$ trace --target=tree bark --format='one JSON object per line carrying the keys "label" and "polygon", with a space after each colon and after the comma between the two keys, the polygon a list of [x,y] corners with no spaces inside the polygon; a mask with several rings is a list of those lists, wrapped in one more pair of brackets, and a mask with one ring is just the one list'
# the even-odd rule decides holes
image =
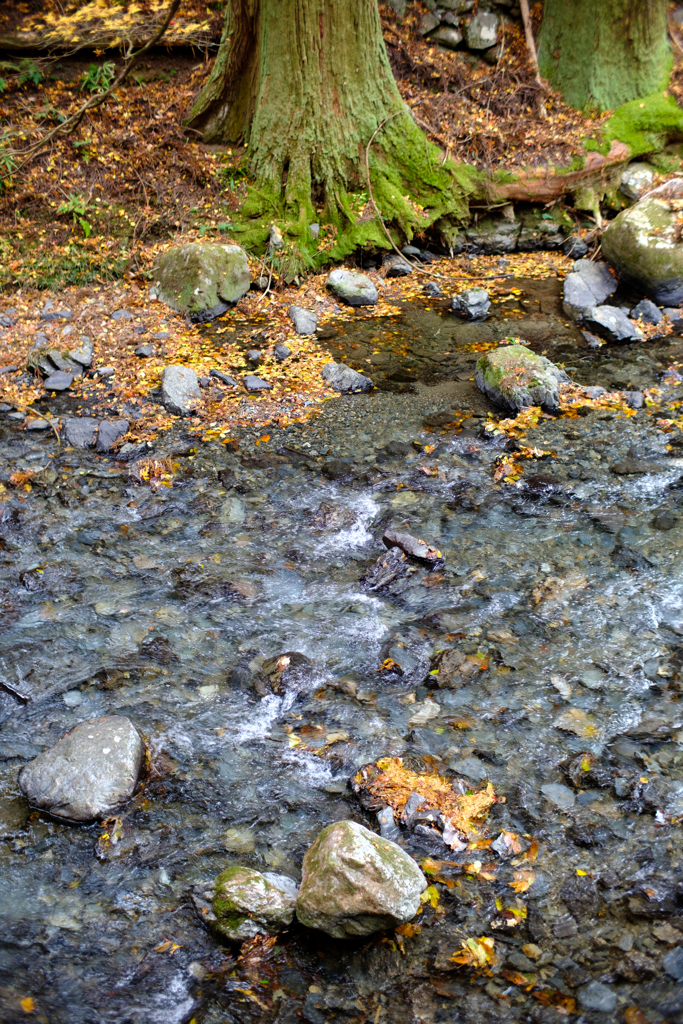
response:
{"label": "tree bark", "polygon": [[651,95],[666,88],[672,61],[667,35],[667,18],[668,0],[545,0],[543,20],[539,37],[539,63],[541,73],[571,106],[588,111],[611,110],[629,101]]}
{"label": "tree bark", "polygon": [[229,0],[222,40],[212,73],[190,112],[187,123],[206,142],[245,143],[254,184],[242,212],[254,220],[284,222],[285,231],[303,241],[313,220],[333,225],[348,251],[358,244],[389,244],[368,198],[366,147],[377,132],[368,156],[372,193],[384,219],[397,225],[407,238],[445,216],[464,217],[467,212],[466,191],[471,190],[475,174],[462,172],[458,184],[452,167],[443,168],[443,156],[415,124],[397,89],[385,48],[376,0]]}

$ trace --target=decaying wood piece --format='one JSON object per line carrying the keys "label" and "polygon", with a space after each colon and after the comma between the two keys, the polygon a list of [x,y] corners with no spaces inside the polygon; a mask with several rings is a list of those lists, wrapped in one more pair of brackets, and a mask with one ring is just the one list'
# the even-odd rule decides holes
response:
{"label": "decaying wood piece", "polygon": [[619,165],[627,163],[630,157],[630,149],[625,143],[613,141],[609,152],[606,156],[596,152],[588,153],[583,167],[575,171],[561,174],[548,172],[546,168],[535,168],[522,173],[515,181],[499,185],[491,185],[489,198],[492,202],[505,200],[510,201],[550,202],[576,190],[595,184],[604,186],[607,182],[607,173],[616,170]]}

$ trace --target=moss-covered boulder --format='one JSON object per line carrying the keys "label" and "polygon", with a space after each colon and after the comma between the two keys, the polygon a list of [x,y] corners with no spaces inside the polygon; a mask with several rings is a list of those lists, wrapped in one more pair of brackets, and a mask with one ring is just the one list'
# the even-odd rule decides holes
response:
{"label": "moss-covered boulder", "polygon": [[249,268],[246,252],[239,246],[208,243],[189,243],[182,246],[170,249],[161,256],[155,269],[155,291],[158,298],[173,309],[188,316],[194,322],[209,321],[223,314],[249,290],[250,284]]}
{"label": "moss-covered boulder", "polygon": [[420,907],[420,896],[427,883],[417,864],[396,844],[375,834],[356,822],[346,820],[335,823],[323,829],[305,855],[302,868],[302,880],[296,907],[297,917],[304,926],[323,931],[335,938],[344,938],[367,935],[387,928],[392,928],[413,918]]}
{"label": "moss-covered boulder", "polygon": [[522,344],[513,344],[488,352],[477,361],[475,372],[475,384],[495,404],[513,412],[532,406],[541,406],[551,412],[559,407],[559,383],[569,381],[567,375],[546,358],[538,355]]}
{"label": "moss-covered boulder", "polygon": [[602,254],[625,281],[640,288],[659,305],[678,306],[683,300],[683,243],[677,207],[683,197],[683,183],[680,179],[668,183],[653,191],[629,209],[622,211],[610,224],[602,237]]}
{"label": "moss-covered boulder", "polygon": [[247,867],[236,865],[221,873],[215,881],[212,896],[210,922],[213,929],[229,941],[245,941],[257,935],[282,931],[293,922],[297,889],[294,881],[288,877],[271,873],[263,873]]}

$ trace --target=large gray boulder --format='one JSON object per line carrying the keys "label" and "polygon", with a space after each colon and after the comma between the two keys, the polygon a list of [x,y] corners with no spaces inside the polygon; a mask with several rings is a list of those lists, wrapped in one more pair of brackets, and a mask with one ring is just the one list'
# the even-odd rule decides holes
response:
{"label": "large gray boulder", "polygon": [[171,248],[160,257],[156,269],[156,295],[163,302],[178,312],[186,315],[194,322],[208,321],[224,313],[249,291],[250,284],[249,267],[246,253],[240,246],[209,243],[188,243],[179,247]]}
{"label": "large gray boulder", "polygon": [[640,288],[659,306],[678,306],[683,300],[683,243],[679,238],[680,225],[675,201],[683,196],[683,181],[677,179],[653,190],[629,209],[622,211],[608,226],[602,237],[602,251],[605,258],[615,269],[623,280]]}
{"label": "large gray boulder", "polygon": [[333,390],[342,393],[357,393],[371,391],[374,387],[373,381],[345,364],[338,364],[334,362],[329,362],[322,368],[321,375]]}
{"label": "large gray boulder", "polygon": [[22,768],[18,777],[19,787],[31,805],[64,819],[81,822],[109,816],[132,796],[138,781],[144,753],[144,744],[136,728],[127,717],[111,716],[85,721],[64,737],[51,749],[41,754]]}
{"label": "large gray boulder", "polygon": [[486,11],[480,11],[469,20],[465,27],[465,37],[468,48],[476,50],[488,49],[496,44],[498,37],[498,32],[500,20],[496,14]]}
{"label": "large gray boulder", "polygon": [[211,907],[204,916],[213,929],[228,940],[241,942],[251,939],[257,935],[278,932],[288,927],[294,919],[297,894],[297,884],[289,877],[272,873],[263,873],[248,867],[236,865],[229,868],[218,876],[212,889],[205,893],[205,897],[211,897]]}
{"label": "large gray boulder", "polygon": [[340,269],[335,269],[329,275],[326,282],[326,286],[339,300],[352,307],[377,304],[378,299],[378,292],[373,282],[365,275]]}
{"label": "large gray boulder", "polygon": [[630,320],[620,308],[607,305],[599,305],[586,310],[583,315],[583,321],[589,330],[610,341],[625,342],[633,342],[642,340],[643,333],[632,320]]}
{"label": "large gray boulder", "polygon": [[567,375],[546,358],[538,355],[522,344],[515,344],[502,347],[487,353],[478,360],[475,371],[475,384],[494,404],[515,412],[531,406],[541,406],[549,411],[555,411],[559,406],[559,383],[569,381]]}
{"label": "large gray boulder", "polygon": [[363,826],[353,821],[340,821],[323,829],[305,855],[302,867],[302,880],[296,905],[297,918],[304,926],[323,931],[335,938],[363,936],[388,928],[392,928],[413,918],[420,907],[420,895],[428,885],[417,864],[396,844],[371,832]]}
{"label": "large gray boulder", "polygon": [[575,318],[582,316],[587,310],[593,307],[602,305],[617,289],[618,283],[611,273],[608,266],[603,263],[596,263],[582,258],[574,263],[574,272],[568,275],[564,283],[564,296],[563,307],[566,314]]}
{"label": "large gray boulder", "polygon": [[172,365],[164,368],[161,380],[162,400],[165,407],[168,411],[180,416],[189,415],[196,409],[201,396],[197,375],[193,369],[177,365]]}

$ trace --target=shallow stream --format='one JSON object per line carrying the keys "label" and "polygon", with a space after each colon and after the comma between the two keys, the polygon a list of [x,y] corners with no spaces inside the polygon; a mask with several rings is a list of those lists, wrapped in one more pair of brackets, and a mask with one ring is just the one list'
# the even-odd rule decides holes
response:
{"label": "shallow stream", "polygon": [[[155,491],[131,481],[127,464],[73,449],[58,451],[53,436],[27,434],[6,417],[0,426],[0,478],[33,469],[32,490],[10,490],[0,526],[0,908],[0,1020],[79,1024],[181,1024],[185,1022],[387,1022],[620,1020],[635,1005],[652,1024],[683,1021],[683,996],[661,962],[683,939],[680,819],[683,815],[683,610],[681,460],[648,408],[632,416],[597,410],[578,418],[544,417],[522,442],[549,453],[529,462],[519,484],[493,484],[493,466],[507,442],[479,436],[490,407],[469,380],[478,347],[517,332],[588,384],[651,387],[683,352],[681,338],[594,350],[559,316],[557,282],[547,282],[502,305],[488,324],[458,326],[442,309],[408,309],[391,323],[358,322],[329,340],[332,353],[376,372],[379,392],[327,402],[316,421],[277,432],[258,447],[246,432],[238,450],[194,443],[179,431],[157,445],[177,463],[173,485]],[[449,860],[455,885],[437,885],[441,900],[421,913],[422,930],[399,946],[390,934],[345,944],[295,927],[262,959],[242,960],[207,931],[191,901],[192,889],[237,862],[298,877],[303,854],[323,826],[344,817],[378,828],[346,786],[354,768],[387,753],[479,783],[490,780],[501,797],[488,824],[493,837],[503,828],[539,842],[535,881],[521,898],[528,914],[515,927],[494,929],[492,922],[514,897],[504,863],[492,881],[462,872],[458,857],[431,837],[404,839],[413,856]],[[16,787],[18,769],[85,718],[127,714],[145,735],[151,759],[140,792],[121,814],[116,843],[101,838],[112,826],[68,826],[29,809]],[[384,587],[366,578],[383,549],[380,536],[391,525],[439,546],[445,563],[433,572],[413,562]],[[492,974],[474,975],[448,960],[465,938],[494,935],[501,964]],[[477,669],[441,690],[429,674],[434,654],[447,646],[461,651]],[[590,1008],[581,994],[595,980],[618,995],[616,1009]],[[266,672],[270,658],[293,651],[307,658],[275,684]],[[520,985],[514,958],[530,942],[540,949],[530,981]],[[578,754],[592,754],[603,771],[572,781],[568,765]],[[650,469],[621,475],[610,468],[626,458]],[[666,385],[658,411],[676,399],[675,385]]]}

